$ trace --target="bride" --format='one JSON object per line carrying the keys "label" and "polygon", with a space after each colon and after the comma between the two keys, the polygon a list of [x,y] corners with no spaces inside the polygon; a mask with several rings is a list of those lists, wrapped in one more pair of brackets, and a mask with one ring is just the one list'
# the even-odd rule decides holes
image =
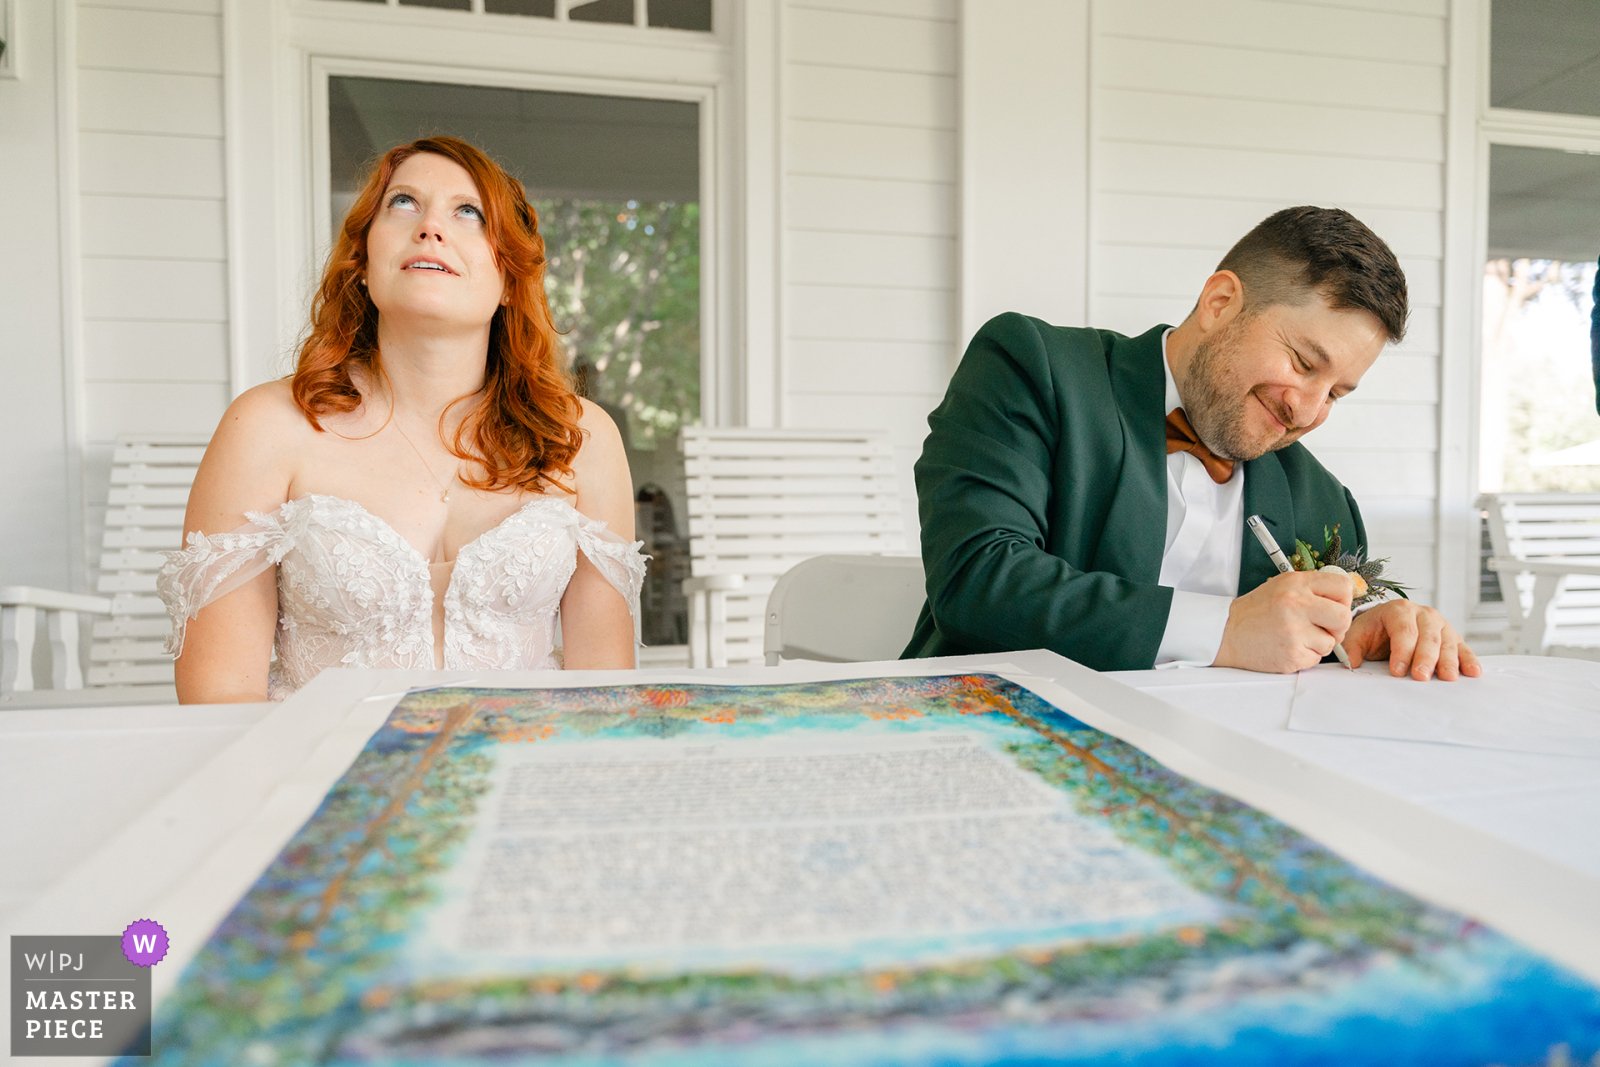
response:
{"label": "bride", "polygon": [[521,184],[481,151],[455,138],[434,136],[393,148],[381,158],[343,223],[313,303],[310,326],[292,377],[258,386],[233,401],[214,434],[189,497],[183,550],[169,554],[157,587],[172,617],[177,686],[182,702],[258,701],[285,697],[327,667],[553,668],[557,618],[566,668],[633,667],[644,559],[634,541],[631,480],[618,430],[603,410],[574,394],[559,352],[544,289],[544,245]]}

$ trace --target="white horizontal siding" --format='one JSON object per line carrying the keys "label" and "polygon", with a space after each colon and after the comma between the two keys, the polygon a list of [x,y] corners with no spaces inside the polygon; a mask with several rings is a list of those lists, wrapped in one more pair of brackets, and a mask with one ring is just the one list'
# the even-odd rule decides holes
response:
{"label": "white horizontal siding", "polygon": [[1312,6],[1320,11],[1332,8],[1387,13],[1396,12],[1432,16],[1442,19],[1446,17],[1450,0],[1274,0],[1274,2],[1288,6]]}
{"label": "white horizontal siding", "polygon": [[157,260],[85,257],[83,265],[83,309],[87,320],[226,322],[225,266],[219,262],[176,259]]}
{"label": "white horizontal siding", "polygon": [[94,6],[100,8],[119,8],[150,11],[164,11],[184,13],[213,14],[221,14],[223,0],[93,0]]}
{"label": "white horizontal siding", "polygon": [[953,129],[931,129],[859,123],[794,119],[786,123],[785,155],[788,174],[845,177],[870,180],[955,181],[958,138]]}
{"label": "white horizontal siding", "polygon": [[101,382],[165,381],[226,383],[228,374],[219,356],[226,351],[226,328],[224,323],[164,321],[89,321],[84,324],[84,372],[87,380]]}
{"label": "white horizontal siding", "polygon": [[783,7],[780,124],[783,419],[794,427],[873,428],[887,431],[896,448],[909,535],[916,537],[910,470],[926,430],[926,416],[942,394],[956,353],[958,120],[957,31],[954,0],[905,0],[858,4],[810,0],[790,0]]}
{"label": "white horizontal siding", "polygon": [[930,383],[942,383],[948,375],[951,357],[951,343],[884,339],[868,340],[850,338],[838,340],[790,340],[787,351],[790,361],[789,385],[795,393],[830,394],[855,392],[867,395],[894,395],[909,383],[923,383],[924,396],[932,387]]}
{"label": "white horizontal siding", "polygon": [[88,69],[79,73],[79,125],[85,131],[168,134],[219,139],[223,134],[222,80],[219,76]]}
{"label": "white horizontal siding", "polygon": [[86,548],[93,568],[103,523],[110,442],[128,433],[210,433],[228,401],[227,255],[225,204],[222,10],[221,0],[79,0],[77,11],[78,161],[83,378],[80,384],[85,444],[84,501],[89,524]]}
{"label": "white horizontal siding", "polygon": [[[1315,54],[1315,30],[1285,42],[1283,48],[1204,45],[1178,40],[1095,35],[1095,75],[1097,88],[1192,93],[1211,97],[1364,108],[1380,111],[1441,114],[1445,105],[1443,64],[1419,62],[1378,62]],[[1311,24],[1328,14],[1324,10],[1299,8],[1300,21]],[[1095,3],[1096,20],[1104,9],[1117,6],[1109,0]],[[1164,27],[1153,21],[1146,32],[1161,33]],[[1142,10],[1142,0],[1126,6]]]}
{"label": "white horizontal siding", "polygon": [[1103,3],[1096,8],[1096,31],[1105,35],[1259,49],[1316,59],[1341,58],[1443,66],[1446,56],[1445,26],[1436,13],[1424,14],[1349,10],[1330,3],[1318,4],[1311,23],[1305,10],[1270,0],[1229,0],[1225,3],[1196,4],[1189,0],[1140,0],[1134,3]]}
{"label": "white horizontal siding", "polygon": [[788,75],[795,105],[790,118],[948,129],[956,109],[956,79],[952,75],[857,69],[822,64],[791,62]]}
{"label": "white horizontal siding", "polygon": [[80,135],[80,181],[85,194],[221,199],[224,192],[224,164],[222,139],[87,131]]}
{"label": "white horizontal siding", "polygon": [[793,0],[793,7],[839,12],[905,16],[948,21],[955,21],[958,17],[958,0]]}
{"label": "white horizontal siding", "polygon": [[852,285],[933,290],[948,288],[956,270],[955,243],[949,236],[920,236],[795,230],[786,240],[786,276],[795,284]]}
{"label": "white horizontal siding", "polygon": [[790,232],[870,233],[954,236],[956,231],[956,190],[953,183],[875,178],[796,176],[788,178],[785,209],[791,221]]}
{"label": "white horizontal siding", "polygon": [[850,286],[790,285],[787,293],[786,334],[789,339],[878,341],[924,341],[954,346],[959,341],[956,337],[952,290],[874,289]]}
{"label": "white horizontal siding", "polygon": [[226,257],[224,204],[221,200],[198,198],[162,198],[92,194],[81,197],[82,251],[88,257],[152,257],[223,261]]}
{"label": "white horizontal siding", "polygon": [[1444,179],[1446,0],[1332,0],[1235,0],[1199,5],[1173,0],[1095,0],[1092,15],[1090,311],[1094,323],[1131,333],[1186,317],[1203,282],[1232,243],[1274,209],[1315,202],[1348,208],[1392,244],[1408,277],[1413,311],[1406,342],[1383,355],[1363,384],[1306,443],[1360,500],[1375,554],[1393,557],[1392,573],[1430,597],[1437,583],[1437,526]]}
{"label": "white horizontal siding", "polygon": [[952,76],[956,69],[957,46],[956,25],[948,19],[916,15],[876,15],[857,10],[822,10],[791,4],[787,10],[784,31],[784,46],[787,62],[798,64],[822,64],[835,67],[850,67],[873,71],[899,71]]}
{"label": "white horizontal siding", "polygon": [[1439,114],[1390,112],[1376,124],[1370,109],[1286,103],[1275,100],[1229,100],[1224,108],[1217,96],[1107,88],[1098,97],[1099,112],[1108,130],[1115,130],[1119,140],[1168,146],[1180,145],[1277,152],[1293,152],[1309,156],[1438,163],[1444,148],[1444,122]]}
{"label": "white horizontal siding", "polygon": [[133,8],[107,7],[90,1],[79,4],[78,33],[78,60],[79,68],[216,75],[222,74],[221,18],[219,14],[153,10],[149,7]]}
{"label": "white horizontal siding", "polygon": [[1206,188],[1226,189],[1230,196],[1273,200],[1282,203],[1340,203],[1353,211],[1364,207],[1403,208],[1437,211],[1442,207],[1442,163],[1401,160],[1345,159],[1286,151],[1262,151],[1126,142],[1107,137],[1096,146],[1100,173],[1117,176],[1116,192],[1179,195]]}
{"label": "white horizontal siding", "polygon": [[[1214,252],[1217,258],[1251,227],[1285,203],[1280,199],[1241,197],[1229,189],[1187,190],[1177,194],[1148,194],[1105,189],[1095,197],[1094,212],[1097,224],[1126,244],[1141,244],[1165,248],[1198,248]],[[1361,205],[1361,216],[1401,256],[1439,258],[1443,251],[1443,229],[1437,208],[1393,209]]]}

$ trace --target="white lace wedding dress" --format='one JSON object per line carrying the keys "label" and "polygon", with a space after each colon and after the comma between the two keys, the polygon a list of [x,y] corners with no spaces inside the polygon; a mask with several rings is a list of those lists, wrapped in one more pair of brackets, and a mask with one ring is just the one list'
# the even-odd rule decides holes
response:
{"label": "white lace wedding dress", "polygon": [[[271,513],[247,513],[248,523],[224,534],[191,533],[183,550],[168,553],[156,587],[174,622],[166,650],[175,657],[181,649],[187,624],[204,606],[277,565],[279,617],[269,684],[270,699],[281,700],[328,667],[435,668],[434,592],[427,560],[388,524],[354,501],[323,494],[291,499]],[[559,497],[537,497],[459,550],[443,598],[443,667],[450,669],[534,669],[558,667],[553,647],[558,608],[581,551],[625,598],[638,631],[640,591],[646,567],[640,542],[627,542]]]}

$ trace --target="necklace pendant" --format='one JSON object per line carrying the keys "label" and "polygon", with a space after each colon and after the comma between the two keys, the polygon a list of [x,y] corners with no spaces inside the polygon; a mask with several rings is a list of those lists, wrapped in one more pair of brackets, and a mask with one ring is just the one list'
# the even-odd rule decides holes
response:
{"label": "necklace pendant", "polygon": [[442,503],[448,503],[450,496],[450,489],[445,489],[441,494],[440,499]]}

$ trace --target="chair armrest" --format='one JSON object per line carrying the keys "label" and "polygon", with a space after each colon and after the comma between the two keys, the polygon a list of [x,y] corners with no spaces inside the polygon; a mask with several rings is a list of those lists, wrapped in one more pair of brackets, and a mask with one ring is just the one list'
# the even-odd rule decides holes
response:
{"label": "chair armrest", "polygon": [[112,599],[95,595],[75,594],[27,586],[0,586],[0,697],[33,689],[35,683],[32,664],[37,619],[42,612],[48,633],[50,675],[56,689],[81,689],[83,681],[79,650],[79,614],[110,615],[112,608]]}
{"label": "chair armrest", "polygon": [[743,586],[746,578],[738,574],[715,574],[685,578],[681,584],[687,600],[690,664],[692,668],[717,667],[726,666],[727,658],[725,633],[726,621],[726,594]]}
{"label": "chair armrest", "polygon": [[112,610],[112,598],[88,594],[77,594],[29,586],[2,586],[0,590],[0,606],[11,607],[30,607],[47,611],[71,611],[95,614],[110,614]]}

